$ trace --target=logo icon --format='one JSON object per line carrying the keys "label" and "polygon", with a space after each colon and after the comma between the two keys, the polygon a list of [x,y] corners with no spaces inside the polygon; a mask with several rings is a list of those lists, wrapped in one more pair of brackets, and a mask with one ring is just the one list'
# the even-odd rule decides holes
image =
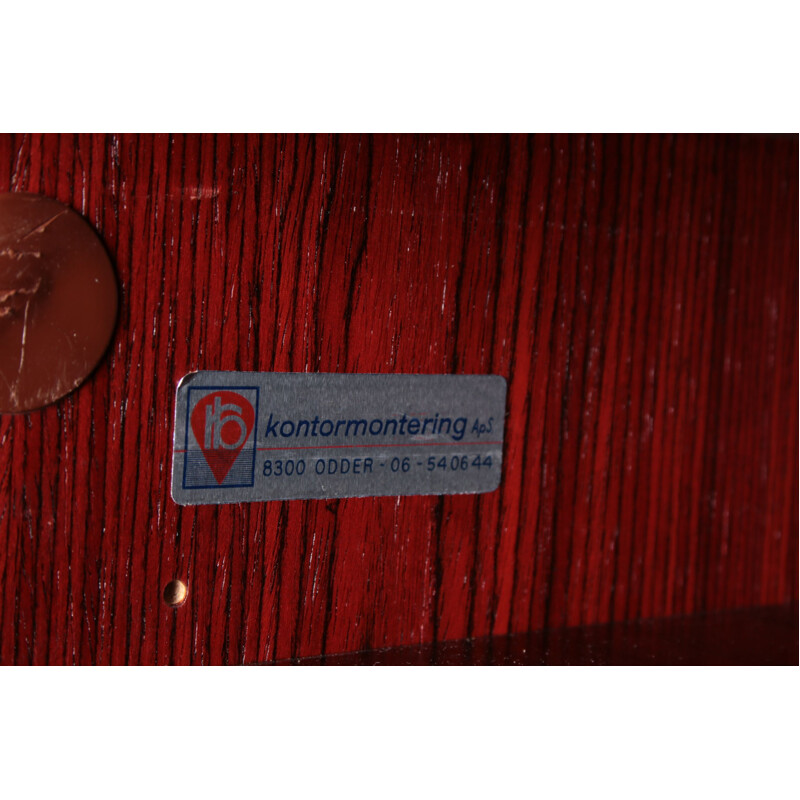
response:
{"label": "logo icon", "polygon": [[258,400],[258,389],[249,387],[215,388],[189,387],[186,462],[184,477],[184,488],[210,488],[226,486],[252,486],[254,473],[256,408]]}

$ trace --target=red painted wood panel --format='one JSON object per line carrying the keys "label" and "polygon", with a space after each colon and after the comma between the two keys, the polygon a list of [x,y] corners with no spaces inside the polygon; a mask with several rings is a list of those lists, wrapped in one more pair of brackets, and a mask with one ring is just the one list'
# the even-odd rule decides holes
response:
{"label": "red painted wood panel", "polygon": [[[89,380],[68,398],[40,412],[0,418],[0,659],[3,663],[243,663],[798,601],[798,141],[796,136],[62,136],[1,135],[0,190],[39,192],[70,204],[95,226],[112,254],[121,290],[120,320],[107,357]],[[509,380],[503,478],[500,491],[482,496],[378,498],[181,508],[169,496],[174,386],[185,373],[201,369],[502,374]],[[177,576],[189,584],[188,601],[175,610],[160,599],[165,584]]]}
{"label": "red painted wood panel", "polygon": [[510,666],[569,665],[719,665],[792,666],[798,664],[798,608],[794,605],[756,607],[665,618],[626,621],[595,625],[571,627],[390,648],[279,661],[276,665],[413,666],[504,665]]}

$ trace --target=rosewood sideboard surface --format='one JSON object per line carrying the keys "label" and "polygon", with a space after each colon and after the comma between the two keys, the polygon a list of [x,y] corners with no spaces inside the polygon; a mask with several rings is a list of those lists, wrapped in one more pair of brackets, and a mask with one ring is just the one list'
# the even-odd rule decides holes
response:
{"label": "rosewood sideboard surface", "polygon": [[[108,353],[90,378],[71,395],[40,411],[0,417],[0,664],[249,664],[522,635],[560,635],[578,626],[629,625],[665,618],[796,609],[798,597],[798,136],[662,135],[375,135],[2,135],[0,139],[0,191],[34,191],[68,204],[92,223],[109,252],[120,287],[119,317]],[[189,371],[202,370],[499,374],[508,381],[501,488],[489,494],[318,500],[180,507],[169,496],[176,383]],[[187,600],[177,608],[163,602],[164,587],[175,578],[187,583]],[[788,656],[797,659],[796,625]]]}

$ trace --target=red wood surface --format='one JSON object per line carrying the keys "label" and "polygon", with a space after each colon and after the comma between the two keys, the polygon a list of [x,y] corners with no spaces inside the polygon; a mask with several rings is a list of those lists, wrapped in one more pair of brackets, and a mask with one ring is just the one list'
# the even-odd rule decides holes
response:
{"label": "red wood surface", "polygon": [[570,665],[772,665],[798,665],[798,607],[790,605],[729,610],[665,618],[627,621],[458,640],[280,661],[276,665],[397,666],[414,666],[505,665],[511,666]]}
{"label": "red wood surface", "polygon": [[[488,635],[798,601],[798,137],[666,136],[62,136],[0,135],[0,190],[39,192],[70,204],[95,226],[109,249],[121,286],[120,318],[109,353],[93,376],[72,395],[41,412],[0,418],[0,655],[1,663],[247,663]],[[176,507],[169,495],[174,387],[184,373],[201,369],[362,372],[497,373],[509,379],[501,490],[487,495],[300,501],[190,508]],[[174,577],[188,582],[188,601],[175,610],[162,602],[163,586]]]}

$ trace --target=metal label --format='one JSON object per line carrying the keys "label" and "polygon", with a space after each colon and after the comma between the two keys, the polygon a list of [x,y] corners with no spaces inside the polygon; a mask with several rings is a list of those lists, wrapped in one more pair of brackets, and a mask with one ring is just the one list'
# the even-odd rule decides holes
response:
{"label": "metal label", "polygon": [[501,478],[506,382],[500,375],[435,375],[205,372],[187,374],[179,383],[176,396],[172,486],[173,500],[182,505],[297,499],[490,492],[497,488]]}

